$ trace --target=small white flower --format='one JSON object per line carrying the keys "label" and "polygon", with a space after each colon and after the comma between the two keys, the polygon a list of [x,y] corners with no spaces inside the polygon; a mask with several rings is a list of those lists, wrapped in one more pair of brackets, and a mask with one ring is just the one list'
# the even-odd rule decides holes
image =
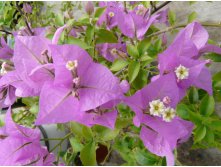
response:
{"label": "small white flower", "polygon": [[68,61],[66,64],[66,68],[71,71],[72,70],[76,69],[78,65],[78,61],[76,60],[72,61]]}
{"label": "small white flower", "polygon": [[116,55],[117,54],[117,50],[118,49],[115,48],[111,49],[110,53],[113,55]]}
{"label": "small white flower", "polygon": [[156,116],[161,116],[161,115],[163,112],[165,108],[164,103],[163,105],[163,101],[162,103],[158,98],[158,100],[154,100],[149,103],[150,109],[150,114]]}
{"label": "small white flower", "polygon": [[108,14],[111,18],[115,16],[114,12],[109,12]]}
{"label": "small white flower", "polygon": [[172,119],[176,116],[176,112],[173,108],[169,107],[167,107],[162,114],[163,116],[163,120],[167,122],[171,122]]}
{"label": "small white flower", "polygon": [[189,76],[189,69],[181,65],[179,65],[175,70],[176,75],[179,81],[180,80],[187,79]]}

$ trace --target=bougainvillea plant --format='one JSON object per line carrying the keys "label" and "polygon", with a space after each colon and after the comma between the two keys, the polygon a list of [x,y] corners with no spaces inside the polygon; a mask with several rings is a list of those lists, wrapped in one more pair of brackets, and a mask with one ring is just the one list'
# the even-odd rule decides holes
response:
{"label": "bougainvillea plant", "polygon": [[[215,112],[215,102],[221,102],[221,72],[211,74],[209,67],[212,63],[221,61],[221,49],[215,42],[211,40],[205,27],[210,26],[221,27],[221,24],[209,23],[201,23],[196,20],[196,13],[190,13],[187,24],[176,24],[176,14],[167,7],[168,2],[115,2],[85,2],[83,10],[80,2],[61,2],[61,12],[53,11],[53,6],[47,6],[42,2],[1,2],[0,30],[1,40],[0,50],[1,68],[0,89],[1,93],[0,104],[1,109],[6,111],[5,118],[0,125],[0,165],[105,165],[109,160],[112,154],[116,153],[123,161],[123,165],[171,165],[180,164],[177,155],[177,147],[191,138],[193,142],[192,148],[204,148],[215,147],[221,149],[221,121]],[[46,124],[55,124],[60,131],[64,131],[66,135],[61,138],[41,138],[41,131]],[[55,140],[59,143],[51,149],[47,141]],[[84,12],[81,16],[75,17],[73,13],[77,9]],[[172,42],[168,42],[170,33],[177,34]],[[61,148],[62,142],[69,142],[68,149]]]}

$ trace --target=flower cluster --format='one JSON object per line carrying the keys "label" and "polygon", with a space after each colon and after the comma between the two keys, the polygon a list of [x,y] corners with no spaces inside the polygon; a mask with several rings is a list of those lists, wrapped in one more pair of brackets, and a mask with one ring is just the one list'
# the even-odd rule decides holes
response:
{"label": "flower cluster", "polygon": [[[14,33],[15,41],[14,49],[11,49],[1,37],[0,58],[4,60],[1,66],[0,91],[1,91],[1,108],[9,107],[15,102],[16,98],[30,97],[39,96],[39,110],[35,125],[49,124],[54,123],[64,123],[72,121],[80,123],[90,127],[96,124],[108,127],[114,130],[116,121],[118,114],[117,105],[121,103],[127,105],[134,111],[135,115],[133,121],[135,126],[141,127],[140,137],[147,149],[158,156],[166,156],[168,165],[174,165],[173,151],[179,143],[186,141],[190,136],[193,128],[193,124],[176,116],[176,106],[184,97],[188,89],[192,86],[206,90],[211,96],[212,92],[212,86],[211,75],[206,66],[210,61],[198,59],[204,52],[212,52],[221,53],[221,49],[216,46],[208,44],[208,33],[199,23],[194,22],[182,29],[171,45],[164,51],[158,55],[158,65],[159,75],[153,76],[148,84],[130,96],[125,95],[131,87],[126,80],[122,80],[115,75],[104,65],[94,61],[87,51],[74,44],[58,44],[59,39],[63,31],[69,28],[67,24],[57,29],[52,40],[47,39],[44,35],[47,28],[39,28],[33,29],[34,35],[27,34],[25,30]],[[146,33],[151,25],[155,23],[162,23],[167,24],[167,10],[152,15],[150,10],[142,5],[137,5],[133,10],[125,10],[124,4],[115,2],[100,2],[100,7],[105,7],[106,9],[97,22],[97,26],[106,26],[107,31],[118,27],[121,34],[118,38],[118,43],[106,43],[98,44],[94,47],[107,61],[112,62],[118,59],[124,59],[129,56],[126,49],[127,43],[123,40],[123,36],[131,40],[135,39],[142,40],[146,38]],[[46,149],[40,146],[40,135],[38,130],[23,127],[15,124],[11,118],[11,110],[9,109],[6,119],[6,125],[0,132],[0,141],[1,145],[0,160],[0,165],[51,165],[53,161],[53,155],[49,154]],[[86,8],[90,15],[93,13],[93,5],[91,4]],[[26,3],[25,10],[28,14],[31,9]]]}
{"label": "flower cluster", "polygon": [[5,120],[6,123],[4,127],[0,128],[0,142],[1,148],[0,155],[0,164],[5,166],[18,165],[26,165],[31,166],[29,165],[46,166],[51,166],[55,160],[55,158],[53,154],[48,152],[46,147],[41,146],[40,141],[40,130],[36,129],[32,129],[21,126],[13,122],[11,115],[11,109],[9,108],[7,112],[7,114]]}

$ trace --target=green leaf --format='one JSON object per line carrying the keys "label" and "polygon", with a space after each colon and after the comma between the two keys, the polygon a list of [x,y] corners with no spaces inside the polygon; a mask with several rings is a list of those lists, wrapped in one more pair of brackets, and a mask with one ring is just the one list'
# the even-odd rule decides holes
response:
{"label": "green leaf", "polygon": [[206,59],[210,59],[215,62],[221,62],[221,55],[214,53],[209,53],[204,56]]}
{"label": "green leaf", "polygon": [[129,83],[132,83],[134,81],[138,74],[140,69],[140,63],[136,61],[131,61],[129,65],[128,70]]}
{"label": "green leaf", "polygon": [[95,18],[99,18],[104,12],[106,8],[98,8],[95,12],[94,16]]}
{"label": "green leaf", "polygon": [[148,76],[148,72],[145,70],[141,69],[139,72],[137,77],[136,78],[133,83],[133,87],[134,87],[138,90],[144,87],[147,83]]}
{"label": "green leaf", "polygon": [[118,42],[117,38],[112,32],[105,29],[100,29],[99,31],[98,29],[97,35],[98,37],[96,42],[97,44],[102,43],[116,43]]}
{"label": "green leaf", "polygon": [[200,141],[205,137],[206,133],[206,127],[204,126],[201,126],[197,127],[197,128],[195,132],[195,138],[194,142],[199,142]]}
{"label": "green leaf", "polygon": [[172,11],[170,10],[168,14],[169,20],[170,25],[174,25],[176,20],[176,14]]}
{"label": "green leaf", "polygon": [[213,96],[206,95],[206,97],[205,95],[200,104],[200,105],[199,109],[201,114],[206,116],[210,116],[214,111],[215,106],[215,102]]}
{"label": "green leaf", "polygon": [[146,38],[140,42],[139,43],[137,47],[138,50],[140,55],[143,55],[147,50],[150,46],[151,44],[151,42],[150,38]]}
{"label": "green leaf", "polygon": [[94,141],[89,142],[91,143],[86,144],[84,148],[81,150],[80,154],[80,158],[82,162],[83,165],[88,166],[93,166],[97,165],[96,160],[96,150]]}
{"label": "green leaf", "polygon": [[110,68],[110,70],[116,72],[114,71],[118,71],[122,69],[128,65],[128,62],[122,59],[115,59],[115,60]]}
{"label": "green leaf", "polygon": [[88,139],[89,138],[93,138],[93,134],[91,128],[87,127],[88,126],[83,126],[82,130],[84,137]]}
{"label": "green leaf", "polygon": [[134,152],[133,156],[134,154],[136,161],[140,164],[138,165],[145,166],[149,166],[153,165],[157,162],[156,159],[157,158],[153,158],[155,157],[149,153],[148,155],[148,153],[144,151],[139,149],[135,149]]}
{"label": "green leaf", "polygon": [[214,120],[216,121],[212,121],[209,125],[210,128],[217,131],[221,132],[221,120]]}
{"label": "green leaf", "polygon": [[56,25],[61,26],[65,25],[64,24],[64,19],[63,15],[62,15],[59,13],[57,13],[55,19],[55,21]]}
{"label": "green leaf", "polygon": [[177,106],[177,110],[176,108],[177,113],[180,117],[184,119],[188,119],[189,117],[188,109],[189,111],[189,109],[187,105],[183,104],[178,104]]}
{"label": "green leaf", "polygon": [[106,127],[100,126],[101,125],[97,125],[93,127],[93,130],[96,132],[96,136],[98,136],[100,140],[105,141],[109,141],[115,139],[115,138],[119,133],[119,129],[115,129],[113,130]]}
{"label": "green leaf", "polygon": [[190,23],[196,19],[197,15],[197,13],[196,12],[192,12],[188,17],[188,23]]}
{"label": "green leaf", "polygon": [[94,35],[94,27],[90,25],[90,26],[87,27],[86,32],[85,40],[88,44],[89,45],[90,45],[93,39]]}
{"label": "green leaf", "polygon": [[196,3],[196,1],[189,1],[189,5],[192,5]]}
{"label": "green leaf", "polygon": [[155,42],[154,47],[158,53],[160,51],[162,43],[162,41],[163,40],[159,39]]}
{"label": "green leaf", "polygon": [[214,82],[215,81],[221,81],[221,71],[217,72],[219,73],[214,74],[212,78]]}
{"label": "green leaf", "polygon": [[127,45],[127,51],[129,55],[135,58],[138,58],[139,57],[139,53],[136,46],[131,45]]}
{"label": "green leaf", "polygon": [[194,87],[191,87],[189,93],[189,97],[188,95],[190,103],[193,103],[194,104],[198,102],[199,98],[198,90]]}
{"label": "green leaf", "polygon": [[38,113],[39,109],[39,105],[36,103],[32,105],[30,109],[30,111],[33,115],[34,114]]}
{"label": "green leaf", "polygon": [[70,143],[72,147],[74,153],[80,152],[83,148],[83,146],[80,142],[79,140],[74,137],[73,137],[71,138],[70,139]]}
{"label": "green leaf", "polygon": [[82,48],[84,49],[88,49],[93,48],[81,40],[73,37],[68,37],[67,43],[69,44],[73,44],[77,45]]}
{"label": "green leaf", "polygon": [[206,142],[210,143],[209,144],[214,142],[214,135],[213,131],[208,128],[207,127],[205,138],[204,138]]}

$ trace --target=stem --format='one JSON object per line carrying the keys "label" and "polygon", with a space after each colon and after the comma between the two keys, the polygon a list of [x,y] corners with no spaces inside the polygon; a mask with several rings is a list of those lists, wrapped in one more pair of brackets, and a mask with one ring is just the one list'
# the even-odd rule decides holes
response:
{"label": "stem", "polygon": [[62,140],[64,138],[47,138],[45,139],[40,139],[40,141],[44,141],[57,140]]}
{"label": "stem", "polygon": [[111,151],[113,150],[111,146],[110,149],[107,155],[104,160],[101,164],[102,166],[105,165],[105,164],[109,157],[111,152],[113,152]]}
{"label": "stem", "polygon": [[[147,36],[147,38],[148,38],[162,34],[166,32],[167,32],[171,31],[175,29],[182,28],[186,27],[188,24],[179,24],[179,25],[168,27],[167,29],[159,31]],[[219,23],[199,23],[203,26],[208,27],[221,27],[221,22]]]}
{"label": "stem", "polygon": [[16,2],[16,6],[21,15],[24,17],[24,20],[30,34],[33,35],[34,35],[34,34],[31,29],[28,23],[28,20],[26,16],[23,12],[18,4],[20,2]]}
{"label": "stem", "polygon": [[69,136],[73,133],[71,132],[69,133],[65,136],[65,137],[61,139],[59,143],[54,146],[49,152],[51,153],[52,152],[59,146],[63,143],[63,141],[67,139],[68,137],[69,139]]}
{"label": "stem", "polygon": [[8,34],[13,34],[11,32],[4,30],[0,30],[0,31],[5,33]]}
{"label": "stem", "polygon": [[[152,14],[153,14],[162,8],[170,3],[172,1],[167,1],[163,3],[157,7],[153,6],[154,8],[153,12],[152,10],[151,13]],[[152,2],[150,3],[152,4]],[[153,5],[151,5],[151,6],[152,6]]]}
{"label": "stem", "polygon": [[20,119],[15,122],[19,123],[21,121],[27,116],[31,114],[30,112],[26,110],[25,114],[23,115],[22,116]]}

